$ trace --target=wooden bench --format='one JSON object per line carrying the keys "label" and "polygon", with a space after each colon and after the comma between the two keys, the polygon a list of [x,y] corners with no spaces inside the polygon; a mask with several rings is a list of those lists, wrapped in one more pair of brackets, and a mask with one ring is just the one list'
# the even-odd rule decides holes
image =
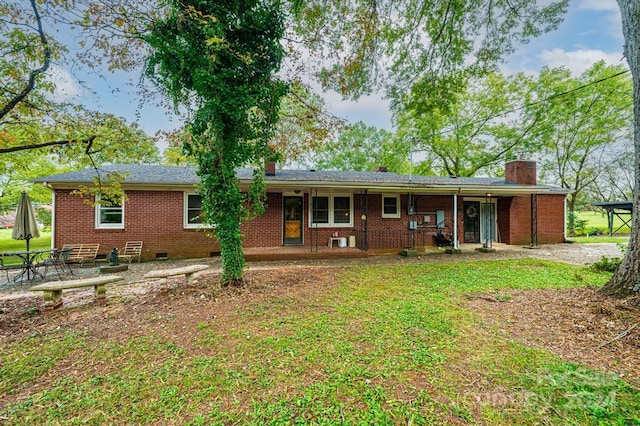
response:
{"label": "wooden bench", "polygon": [[123,276],[109,275],[102,276],[83,279],[60,281],[54,281],[41,284],[31,287],[30,291],[44,291],[45,308],[50,309],[56,309],[62,305],[62,290],[94,286],[96,300],[101,301],[106,298],[106,293],[105,284],[124,280]]}
{"label": "wooden bench", "polygon": [[167,290],[167,278],[170,277],[185,275],[188,284],[192,284],[195,279],[195,273],[208,269],[209,265],[196,265],[198,264],[181,267],[161,270],[154,270],[147,272],[144,276],[144,278],[151,279],[159,278],[160,280],[161,291],[166,292]]}
{"label": "wooden bench", "polygon": [[81,266],[85,263],[91,263],[95,264],[95,262],[99,247],[99,244],[76,244],[74,245],[67,245],[63,246],[63,250],[70,247],[73,247],[70,253],[67,258],[67,263],[79,263]]}

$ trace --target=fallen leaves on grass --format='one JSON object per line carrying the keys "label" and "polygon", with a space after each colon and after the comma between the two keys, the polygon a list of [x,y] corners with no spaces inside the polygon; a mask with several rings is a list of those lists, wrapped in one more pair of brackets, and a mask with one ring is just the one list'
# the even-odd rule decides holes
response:
{"label": "fallen leaves on grass", "polygon": [[[624,299],[616,299],[603,295],[594,287],[566,289],[512,290],[501,291],[499,296],[472,297],[468,304],[483,320],[525,344],[547,349],[564,359],[583,364],[595,369],[614,372],[625,379],[640,384],[640,327],[640,306],[638,298]],[[503,303],[492,303],[498,300]]]}

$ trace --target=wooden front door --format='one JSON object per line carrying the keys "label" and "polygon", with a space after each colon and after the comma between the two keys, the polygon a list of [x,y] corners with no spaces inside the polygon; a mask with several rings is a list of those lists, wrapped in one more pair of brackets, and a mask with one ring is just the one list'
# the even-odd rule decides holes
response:
{"label": "wooden front door", "polygon": [[464,242],[469,243],[480,243],[480,202],[474,201],[465,201],[463,205],[464,209],[463,226],[464,224]]}
{"label": "wooden front door", "polygon": [[284,209],[283,220],[283,244],[288,245],[303,244],[303,197],[291,196],[286,196],[283,203]]}

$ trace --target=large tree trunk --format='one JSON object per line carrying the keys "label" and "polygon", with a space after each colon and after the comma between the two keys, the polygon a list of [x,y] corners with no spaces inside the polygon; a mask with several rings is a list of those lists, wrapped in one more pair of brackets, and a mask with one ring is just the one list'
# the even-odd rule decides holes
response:
{"label": "large tree trunk", "polygon": [[640,2],[636,0],[617,0],[621,12],[623,32],[625,40],[624,53],[631,71],[633,84],[634,113],[635,185],[633,195],[633,206],[631,232],[628,250],[622,263],[609,282],[603,287],[602,291],[608,294],[619,296],[625,296],[638,293],[640,289],[640,206],[639,200],[640,192]]}

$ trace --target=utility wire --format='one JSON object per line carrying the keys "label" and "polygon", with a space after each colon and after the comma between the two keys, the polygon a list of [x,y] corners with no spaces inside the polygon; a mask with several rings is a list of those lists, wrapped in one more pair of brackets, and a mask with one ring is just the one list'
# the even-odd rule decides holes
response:
{"label": "utility wire", "polygon": [[521,106],[507,111],[502,112],[488,118],[488,120],[494,118],[524,109],[524,108],[537,105],[548,101],[557,97],[565,96],[566,95],[603,82],[617,77],[626,74],[630,72],[629,70],[625,70],[617,73],[610,76],[601,78],[566,91],[554,94],[547,97],[541,100],[537,101],[527,104]]}
{"label": "utility wire", "polygon": [[[541,104],[558,97],[564,96],[583,89],[623,75],[629,73],[631,70],[626,70],[617,73],[610,76],[604,77],[563,92],[553,94],[543,99],[533,102],[508,110],[497,113],[491,116],[476,120],[459,127],[463,128],[480,123],[485,123],[493,119],[513,113],[535,105]],[[454,130],[444,129],[432,135],[442,135],[453,131]]]}

